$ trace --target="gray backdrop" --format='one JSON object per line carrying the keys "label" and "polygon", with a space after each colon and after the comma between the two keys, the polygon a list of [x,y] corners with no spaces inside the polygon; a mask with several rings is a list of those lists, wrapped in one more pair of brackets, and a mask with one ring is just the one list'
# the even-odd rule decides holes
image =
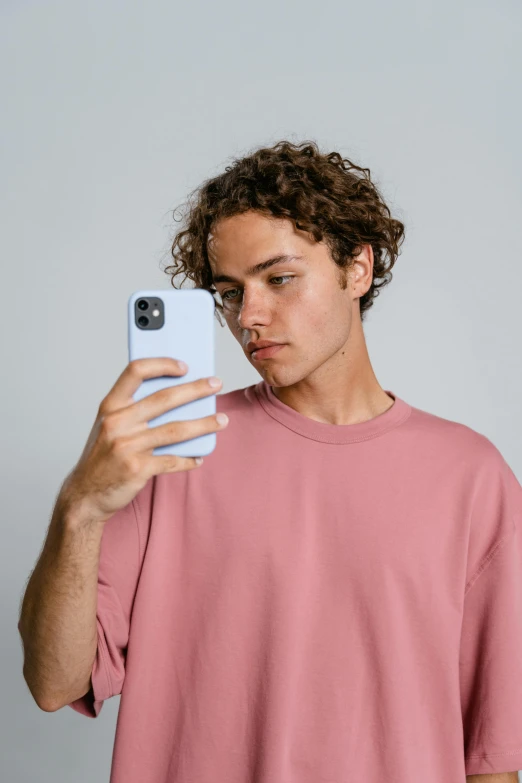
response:
{"label": "gray backdrop", "polygon": [[[108,780],[119,697],[108,701],[95,721],[65,708],[53,714],[38,710],[23,680],[17,616],[25,580],[37,559],[59,486],[81,452],[99,404],[127,363],[126,304],[130,292],[143,287],[169,287],[162,266],[173,226],[170,213],[201,180],[222,170],[232,156],[286,137],[295,142],[312,138],[370,168],[395,214],[406,223],[407,235],[392,284],[378,298],[365,326],[372,362],[380,383],[417,407],[464,423],[489,436],[522,479],[520,330],[520,293],[522,284],[520,99],[522,6],[515,0],[356,2],[266,2],[256,5],[230,0],[218,4],[158,2],[39,2],[4,0],[0,7],[2,207],[2,498],[3,502],[0,778],[7,783],[83,783]],[[223,393],[256,382],[259,377],[227,330],[216,322],[218,374],[224,379]]]}

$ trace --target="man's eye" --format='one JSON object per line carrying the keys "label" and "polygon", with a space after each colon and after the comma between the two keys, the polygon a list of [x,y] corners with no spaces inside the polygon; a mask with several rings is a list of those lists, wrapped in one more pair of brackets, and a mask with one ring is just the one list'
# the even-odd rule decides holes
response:
{"label": "man's eye", "polygon": [[[221,298],[225,301],[229,301],[235,298],[234,296],[226,296],[231,293],[238,290],[237,288],[235,289],[229,289],[221,294]],[[275,280],[291,280],[294,276],[277,276],[270,278],[269,282],[273,282]],[[276,285],[276,287],[281,287],[280,285]]]}

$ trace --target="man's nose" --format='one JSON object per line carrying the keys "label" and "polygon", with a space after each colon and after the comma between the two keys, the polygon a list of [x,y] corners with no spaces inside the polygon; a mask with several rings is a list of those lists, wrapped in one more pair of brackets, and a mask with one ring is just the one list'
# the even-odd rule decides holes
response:
{"label": "man's nose", "polygon": [[265,324],[270,322],[270,309],[267,296],[261,291],[245,290],[243,296],[238,315],[238,325],[243,329],[248,329],[258,324]]}

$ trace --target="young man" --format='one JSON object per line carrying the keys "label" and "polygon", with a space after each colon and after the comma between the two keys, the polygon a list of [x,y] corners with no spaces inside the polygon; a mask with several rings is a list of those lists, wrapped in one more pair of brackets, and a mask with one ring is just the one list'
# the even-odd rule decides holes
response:
{"label": "young man", "polygon": [[[97,717],[106,698],[122,693],[110,783],[303,783],[394,780],[403,783],[457,783],[463,779],[514,782],[522,765],[522,488],[496,447],[485,437],[466,426],[417,409],[378,382],[369,360],[362,323],[381,286],[389,282],[404,234],[403,224],[393,218],[367,171],[334,154],[323,155],[314,143],[281,143],[241,159],[198,189],[172,248],[173,278],[181,271],[197,285],[215,293],[217,310],[262,378],[258,383],[217,397],[217,408],[230,417],[214,451],[196,471],[186,464],[143,478],[150,467],[151,432],[130,399],[146,370],[126,370],[100,407],[101,415],[79,463],[66,482],[54,516],[54,558],[41,565],[21,626],[30,661],[25,676],[41,706],[52,711],[66,704],[88,716]],[[75,660],[68,678],[55,661]],[[40,633],[37,653],[34,626],[42,616]],[[114,479],[124,463],[127,483]]]}

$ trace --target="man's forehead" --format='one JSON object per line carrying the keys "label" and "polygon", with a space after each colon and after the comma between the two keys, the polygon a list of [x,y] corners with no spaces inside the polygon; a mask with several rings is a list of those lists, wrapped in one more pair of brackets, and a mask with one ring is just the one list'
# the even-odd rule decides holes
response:
{"label": "man's forehead", "polygon": [[[209,229],[206,243],[207,255],[214,279],[230,275],[233,270],[223,268],[231,266],[241,270],[247,276],[261,273],[276,263],[292,260],[303,260],[310,248],[306,244],[315,245],[305,233],[297,230],[289,220],[261,217],[247,214],[221,220]],[[303,248],[303,238],[309,239]]]}
{"label": "man's forehead", "polygon": [[241,234],[235,233],[231,235],[223,235],[218,229],[214,228],[208,234],[206,245],[208,258],[214,271],[220,259],[223,262],[232,260],[237,254],[242,258],[247,258],[259,251],[259,242],[255,240],[252,236],[245,233]]}
{"label": "man's forehead", "polygon": [[266,239],[275,234],[296,232],[294,224],[288,219],[259,213],[252,210],[239,214],[220,218],[210,226],[207,237],[207,245],[213,245],[221,240],[256,237],[260,239]]}

